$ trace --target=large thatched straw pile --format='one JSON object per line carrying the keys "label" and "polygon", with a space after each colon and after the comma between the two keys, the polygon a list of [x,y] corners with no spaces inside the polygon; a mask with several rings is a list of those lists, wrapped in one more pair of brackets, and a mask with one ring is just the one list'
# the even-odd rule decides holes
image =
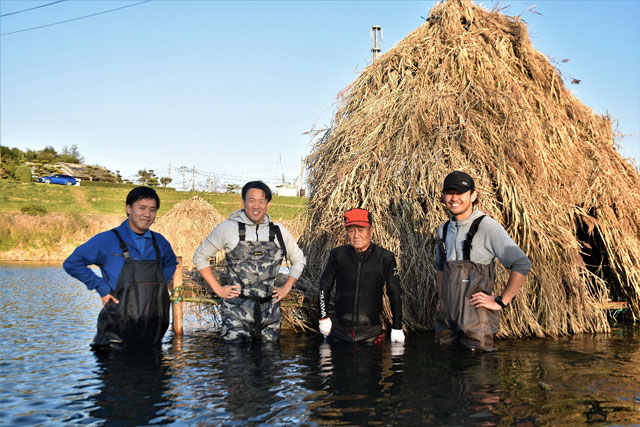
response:
{"label": "large thatched straw pile", "polygon": [[165,236],[171,244],[173,249],[177,256],[182,256],[183,260],[183,265],[186,269],[193,267],[192,257],[195,251],[200,244],[217,225],[225,220],[213,206],[203,199],[199,197],[193,197],[185,201],[177,204],[168,212],[156,221],[153,229]]}
{"label": "large thatched straw pile", "polygon": [[[567,90],[558,71],[532,45],[522,20],[485,10],[464,0],[451,0],[433,7],[428,20],[366,69],[343,94],[331,128],[317,138],[309,162],[311,196],[302,243],[308,258],[307,279],[314,283],[331,248],[344,242],[342,213],[349,208],[361,206],[373,210],[376,241],[397,254],[403,282],[406,326],[414,329],[433,328],[436,299],[434,260],[435,230],[448,218],[439,200],[443,178],[454,169],[467,170],[476,180],[482,209],[502,224],[533,261],[533,269],[520,293],[502,317],[502,336],[550,335],[609,330],[606,313],[600,306],[610,298],[629,302],[636,318],[640,315],[640,174],[615,151],[611,118],[594,114]],[[506,271],[499,269],[498,294],[504,286]]]}

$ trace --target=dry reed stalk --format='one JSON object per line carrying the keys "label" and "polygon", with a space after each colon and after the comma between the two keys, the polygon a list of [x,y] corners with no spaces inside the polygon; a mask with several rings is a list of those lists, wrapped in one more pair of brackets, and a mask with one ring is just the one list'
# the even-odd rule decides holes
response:
{"label": "dry reed stalk", "polygon": [[192,258],[195,251],[200,244],[210,233],[217,225],[224,221],[224,217],[210,204],[200,197],[193,197],[185,201],[177,204],[168,212],[156,221],[153,229],[163,235],[171,244],[174,251],[178,256],[182,256],[185,270],[193,267],[193,263]]}
{"label": "dry reed stalk", "polygon": [[[439,200],[444,177],[453,170],[464,170],[475,178],[482,209],[502,224],[532,260],[533,269],[516,299],[502,316],[501,336],[557,336],[572,333],[609,331],[606,313],[600,307],[610,298],[627,301],[636,319],[640,314],[640,176],[634,165],[616,151],[611,117],[597,115],[566,89],[559,71],[531,45],[525,24],[519,19],[488,11],[465,0],[451,0],[434,6],[427,21],[368,67],[340,95],[339,105],[330,128],[318,134],[308,161],[310,196],[301,243],[308,260],[303,281],[313,288],[331,249],[345,241],[341,214],[352,207],[365,207],[373,212],[375,240],[396,254],[403,284],[404,325],[413,330],[434,328],[436,297],[434,266],[435,231],[448,217]],[[507,272],[498,268],[497,295],[504,288]]]}

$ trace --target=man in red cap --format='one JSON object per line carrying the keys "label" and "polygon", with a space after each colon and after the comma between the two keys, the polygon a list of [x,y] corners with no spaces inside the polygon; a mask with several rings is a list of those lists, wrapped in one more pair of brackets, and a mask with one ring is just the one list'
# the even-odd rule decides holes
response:
{"label": "man in red cap", "polygon": [[[383,291],[386,284],[393,319],[391,334],[391,342],[404,342],[405,338],[402,328],[402,314],[401,287],[396,265],[395,257],[393,253],[371,242],[372,237],[371,214],[368,210],[356,208],[348,211],[344,214],[346,231],[349,244],[335,248],[331,251],[319,284],[319,329],[322,334],[332,340],[354,342],[358,341],[373,342],[380,340],[382,330],[379,318],[383,308]],[[328,314],[328,303],[335,282],[336,290],[333,321]]]}

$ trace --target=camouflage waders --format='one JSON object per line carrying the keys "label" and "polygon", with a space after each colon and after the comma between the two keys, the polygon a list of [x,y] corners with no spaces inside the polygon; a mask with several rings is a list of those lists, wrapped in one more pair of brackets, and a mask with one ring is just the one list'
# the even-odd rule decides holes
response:
{"label": "camouflage waders", "polygon": [[228,265],[227,270],[229,281],[228,285],[241,285],[240,296],[232,299],[224,299],[221,306],[222,324],[222,338],[227,341],[233,341],[249,339],[268,341],[278,341],[282,318],[280,303],[273,303],[272,295],[275,284],[276,277],[285,253],[275,243],[277,225],[269,223],[269,241],[245,241],[245,224],[239,222],[239,241],[237,246],[225,255]]}
{"label": "camouflage waders", "polygon": [[[436,321],[436,340],[442,344],[451,343],[459,339],[462,344],[471,349],[489,351],[495,350],[493,343],[494,336],[499,331],[499,312],[482,308],[477,309],[472,306],[470,300],[474,293],[483,292],[490,295],[493,291],[495,280],[495,271],[493,262],[489,264],[477,264],[470,261],[471,242],[484,216],[475,219],[463,244],[463,261],[445,261],[440,301],[440,308]],[[444,226],[441,242],[446,257],[445,241],[448,225],[448,221]]]}

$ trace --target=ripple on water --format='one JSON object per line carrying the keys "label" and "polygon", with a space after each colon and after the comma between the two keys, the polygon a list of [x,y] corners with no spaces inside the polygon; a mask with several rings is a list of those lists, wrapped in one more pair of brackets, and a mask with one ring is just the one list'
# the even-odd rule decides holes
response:
{"label": "ripple on water", "polygon": [[314,336],[284,335],[279,345],[233,346],[221,344],[216,333],[205,329],[189,330],[182,338],[167,334],[161,351],[142,355],[97,355],[89,350],[100,305],[98,297],[58,268],[0,267],[0,330],[3,340],[0,349],[0,373],[4,381],[0,390],[0,424],[101,424],[105,422],[130,425],[180,424],[227,425],[261,424],[350,425],[373,423],[408,425],[425,424],[458,425],[506,424],[517,423],[548,424],[587,423],[628,424],[636,421],[640,412],[640,336],[637,329],[616,330],[612,335],[571,337],[560,339],[499,341],[499,352],[487,355],[470,354],[458,348],[439,348],[433,342],[433,335],[410,335],[405,346],[332,345]]}

